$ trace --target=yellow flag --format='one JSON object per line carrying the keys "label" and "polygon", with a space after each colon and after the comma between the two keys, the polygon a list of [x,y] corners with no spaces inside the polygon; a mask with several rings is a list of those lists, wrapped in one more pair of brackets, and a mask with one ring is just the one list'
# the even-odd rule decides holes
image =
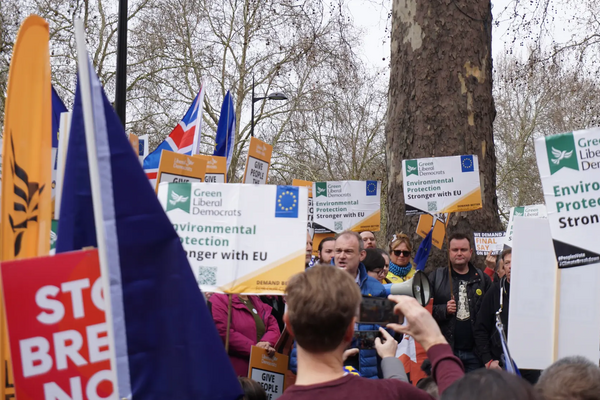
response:
{"label": "yellow flag", "polygon": [[[10,67],[4,119],[3,142],[2,194],[0,224],[0,260],[4,261],[45,255],[49,254],[51,218],[51,116],[51,91],[49,49],[49,29],[45,19],[32,15],[27,18],[20,27],[14,48]],[[2,339],[0,349],[1,354],[0,373],[0,399],[10,398],[14,391],[4,309],[2,304],[0,320]]]}

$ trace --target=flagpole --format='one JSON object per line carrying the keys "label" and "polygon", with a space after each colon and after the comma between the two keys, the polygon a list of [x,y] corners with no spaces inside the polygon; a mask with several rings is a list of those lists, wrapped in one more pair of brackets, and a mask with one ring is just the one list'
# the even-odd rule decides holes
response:
{"label": "flagpole", "polygon": [[232,294],[228,294],[228,310],[227,317],[226,336],[225,347],[226,353],[228,353],[229,347],[230,328],[231,322],[232,302]]}
{"label": "flagpole", "polygon": [[447,249],[448,255],[447,253],[448,265],[449,283],[451,300],[455,300],[454,296],[452,278],[452,268],[449,255],[450,247],[449,248],[448,231],[449,221],[452,214],[450,211],[446,220],[445,228],[446,232],[445,233]]}
{"label": "flagpole", "polygon": [[85,40],[85,33],[82,21],[76,18],[75,25],[79,79],[84,119],[85,134],[94,212],[94,219],[103,287],[103,294],[105,302],[105,312],[107,328],[107,334],[109,339],[110,373],[115,394],[120,398],[124,398],[119,392],[116,369],[116,359],[112,313],[108,259],[107,258],[100,187],[99,172],[96,149],[94,119],[91,97],[91,90],[89,76],[89,63]]}
{"label": "flagpole", "polygon": [[201,83],[201,87],[198,96],[198,101],[196,107],[197,110],[196,119],[194,123],[195,128],[192,148],[191,155],[199,154],[199,150],[201,137],[202,119],[203,109],[203,102],[205,94],[205,83],[204,78]]}

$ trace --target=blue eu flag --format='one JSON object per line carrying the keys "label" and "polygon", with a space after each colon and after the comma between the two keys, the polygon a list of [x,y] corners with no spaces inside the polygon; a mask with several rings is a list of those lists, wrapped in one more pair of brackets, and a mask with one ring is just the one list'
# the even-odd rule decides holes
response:
{"label": "blue eu flag", "polygon": [[474,170],[474,166],[473,155],[469,155],[465,156],[461,156],[461,164],[462,172],[473,172]]}
{"label": "blue eu flag", "polygon": [[377,181],[366,181],[366,196],[376,196],[377,194]]}
{"label": "blue eu flag", "polygon": [[299,188],[294,186],[277,186],[276,199],[276,203],[275,218],[298,218],[298,208],[299,192]]}

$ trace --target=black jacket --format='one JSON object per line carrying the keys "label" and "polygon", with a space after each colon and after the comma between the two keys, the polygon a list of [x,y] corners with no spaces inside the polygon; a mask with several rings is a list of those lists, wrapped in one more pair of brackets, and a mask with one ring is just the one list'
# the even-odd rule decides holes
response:
{"label": "black jacket", "polygon": [[[456,313],[451,315],[447,315],[447,302],[451,300],[449,284],[449,278],[448,267],[437,269],[428,276],[432,286],[432,296],[434,300],[432,313],[435,320],[437,321],[441,331],[452,348],[454,349],[454,331],[456,319]],[[476,318],[483,299],[484,295],[492,285],[490,277],[478,268],[469,263],[469,268],[475,271],[475,276],[467,285],[467,294],[472,325],[475,325]],[[453,279],[453,288],[454,298],[458,299],[458,280]]]}
{"label": "black jacket", "polygon": [[505,336],[508,331],[508,323],[509,301],[510,285],[504,277],[498,282],[494,282],[491,288],[485,295],[475,323],[474,335],[477,353],[485,365],[492,360],[496,360],[501,361],[501,356],[503,352],[499,333],[496,327],[496,313],[500,307],[500,291],[501,283],[504,283],[503,296],[503,310],[500,315],[504,330]]}

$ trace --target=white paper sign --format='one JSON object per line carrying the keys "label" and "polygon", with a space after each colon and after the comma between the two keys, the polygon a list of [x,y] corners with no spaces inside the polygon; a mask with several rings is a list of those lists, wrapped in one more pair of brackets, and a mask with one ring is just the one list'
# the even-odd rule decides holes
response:
{"label": "white paper sign", "polygon": [[511,354],[519,368],[530,369],[544,369],[554,362],[555,324],[555,304],[557,285],[556,265],[552,245],[552,240],[547,219],[527,218],[517,217],[514,226],[515,243],[512,251],[510,293],[510,304],[508,324],[508,344]]}
{"label": "white paper sign", "polygon": [[478,160],[476,155],[443,157],[403,160],[403,187],[406,210],[406,215],[414,215],[426,213],[433,214],[476,210],[482,207]]}
{"label": "white paper sign", "polygon": [[513,247],[513,240],[514,220],[515,216],[530,218],[547,218],[547,214],[545,205],[539,204],[540,205],[535,205],[516,207],[512,207],[510,212],[508,224],[504,239],[504,247]]}
{"label": "white paper sign", "polygon": [[289,277],[304,270],[305,262],[307,200],[307,187],[231,184],[210,183],[160,183],[158,197],[179,236],[195,276],[202,290],[210,292],[257,294],[283,294]]}
{"label": "white paper sign", "polygon": [[381,183],[377,181],[330,181],[328,182],[314,182],[313,187],[313,217],[315,233],[341,232],[345,230],[362,231],[380,231],[380,205]]}

